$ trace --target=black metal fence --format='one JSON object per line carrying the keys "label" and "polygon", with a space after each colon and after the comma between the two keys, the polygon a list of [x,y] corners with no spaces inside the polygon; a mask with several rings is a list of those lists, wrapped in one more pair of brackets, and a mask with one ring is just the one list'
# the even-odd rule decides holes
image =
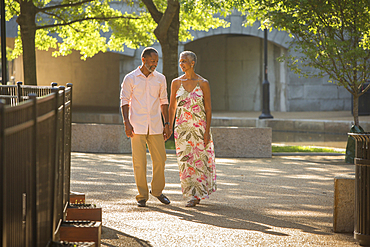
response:
{"label": "black metal fence", "polygon": [[[67,88],[62,86],[58,88],[50,87],[22,86],[23,93],[17,90],[17,99],[13,103],[8,100],[5,105],[4,100],[0,103],[0,246],[7,247],[30,246],[47,246],[50,241],[58,239],[58,229],[65,217],[66,209],[69,203],[70,179],[71,126],[72,85],[67,83]],[[33,90],[31,95],[26,95],[28,88]]]}
{"label": "black metal fence", "polygon": [[16,85],[11,85],[7,86],[3,85],[0,85],[0,99],[2,99],[6,102],[4,103],[10,105],[15,106],[18,102],[18,86]]}
{"label": "black metal fence", "polygon": [[0,99],[4,99],[5,100],[5,104],[14,106],[23,101],[28,99],[29,98],[29,94],[36,94],[37,98],[51,93],[53,88],[57,87],[57,83],[53,82],[50,86],[39,86],[25,85],[21,85],[24,83],[20,82],[17,82],[17,85],[0,85]]}
{"label": "black metal fence", "polygon": [[361,245],[370,246],[370,133],[349,133],[349,135],[355,138],[356,142],[355,174],[355,201],[354,224],[354,238],[358,240]]}

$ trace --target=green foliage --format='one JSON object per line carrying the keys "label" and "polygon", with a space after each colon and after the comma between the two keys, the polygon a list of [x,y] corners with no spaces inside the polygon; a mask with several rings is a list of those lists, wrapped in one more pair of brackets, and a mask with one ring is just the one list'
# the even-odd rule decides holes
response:
{"label": "green foliage", "polygon": [[[142,3],[131,0],[125,1],[128,12],[122,12],[122,2],[99,0],[84,1],[78,0],[63,0],[56,2],[49,0],[33,0],[33,4],[38,8],[35,21],[37,26],[36,40],[36,48],[42,50],[55,49],[52,56],[64,56],[69,54],[74,50],[80,51],[81,59],[91,57],[100,52],[111,50],[123,51],[124,45],[134,49],[140,46],[148,46],[157,41],[153,33],[157,25]],[[230,26],[223,18],[215,17],[215,13],[224,16],[232,10],[234,4],[241,4],[243,0],[220,1],[206,0],[181,0],[179,40],[184,41],[193,39],[189,31],[193,30],[208,31],[212,28],[225,27]],[[12,0],[6,0],[7,20],[20,14],[20,2]],[[14,58],[22,54],[22,44],[19,33],[11,58]],[[166,12],[167,0],[154,0],[153,2],[160,13]]]}
{"label": "green foliage", "polygon": [[[11,48],[7,47],[6,48],[6,56],[8,60],[10,59],[8,59],[9,57],[10,56],[11,56],[13,50]],[[1,55],[2,55],[0,52],[0,57],[1,59]],[[1,44],[0,47],[1,49]]]}
{"label": "green foliage", "polygon": [[136,19],[120,19],[109,21],[109,25],[113,33],[108,42],[108,48],[114,50],[123,50],[122,44],[125,44],[127,47],[135,49],[141,46],[148,46],[152,44],[156,41],[153,31],[156,27],[156,23],[152,19],[149,13],[145,12],[140,13],[140,18]]}
{"label": "green foliage", "polygon": [[[81,59],[85,59],[93,56],[99,52],[104,52],[110,49],[123,51],[124,44],[131,48],[135,48],[141,45],[146,45],[154,42],[154,36],[148,32],[154,26],[147,22],[148,17],[146,13],[142,15],[133,13],[124,13],[111,7],[116,5],[105,0],[92,0],[88,1],[74,0],[63,0],[56,2],[52,2],[49,0],[33,0],[33,5],[37,7],[35,20],[37,32],[35,40],[36,48],[43,50],[54,48],[53,56],[64,56],[69,54],[74,50],[80,51]],[[7,19],[16,18],[20,15],[20,5],[25,3],[11,0],[7,0]],[[20,38],[20,32],[18,32],[18,37],[16,38],[14,50],[10,57],[15,58],[22,54],[22,42]]]}
{"label": "green foliage", "polygon": [[[311,76],[329,76],[329,81],[345,88],[353,95],[353,113],[355,126],[359,126],[358,113],[358,98],[368,90],[370,86],[363,86],[370,77],[370,41],[369,37],[370,27],[370,7],[369,0],[343,0],[339,1],[331,0],[251,0],[242,6],[248,13],[246,24],[252,24],[257,20],[261,22],[261,27],[287,31],[293,38],[289,53],[279,60],[288,62],[288,66],[295,72],[306,77]],[[305,67],[315,68],[310,71]]]}
{"label": "green foliage", "polygon": [[41,50],[46,50],[46,51],[50,48],[57,48],[57,39],[53,37],[48,35],[50,33],[46,30],[40,29],[36,31],[36,37],[35,41],[36,47]]}
{"label": "green foliage", "polygon": [[[180,30],[179,37],[180,41],[185,41],[193,39],[188,30],[201,31],[207,31],[221,27],[226,28],[230,26],[230,23],[226,21],[223,17],[225,17],[229,14],[238,6],[243,6],[243,4],[246,4],[246,0],[230,0],[226,1],[204,0],[180,0],[181,7],[180,14]],[[243,13],[243,8],[240,8],[241,13]]]}
{"label": "green foliage", "polygon": [[[194,37],[190,34],[189,30],[204,31],[208,31],[211,29],[215,29],[219,27],[223,27],[225,28],[229,26],[230,24],[225,21],[225,20],[217,18],[212,18],[209,13],[204,13],[204,15],[202,15],[191,13],[181,13],[180,27],[179,34],[179,40],[182,41],[193,40]],[[204,18],[207,14],[211,17],[209,18]]]}
{"label": "green foliage", "polygon": [[[249,4],[249,1],[245,0],[225,0],[221,1],[213,0],[181,0],[180,2],[182,10],[183,11],[187,13],[190,12],[195,12],[202,11],[211,12],[215,14],[223,16],[227,16],[230,12],[239,7],[239,11],[243,12],[244,14],[244,9],[247,4]],[[198,13],[202,13],[204,12],[200,12]]]}
{"label": "green foliage", "polygon": [[[328,0],[318,0],[314,1],[306,0],[253,0],[249,3],[244,5],[249,11],[248,20],[249,24],[257,20],[261,21],[263,28],[274,28],[289,32],[293,38],[292,50],[304,54],[304,56],[300,56],[288,55],[282,58],[288,62],[291,69],[300,74],[306,76],[323,76],[328,75],[331,81],[345,88],[356,97],[360,95],[358,88],[369,78],[370,68],[369,64],[370,54],[370,41],[369,37],[370,27],[370,23],[369,0],[344,0],[340,1]],[[314,73],[310,70],[306,70],[305,67],[310,67],[315,68]]]}
{"label": "green foliage", "polygon": [[16,2],[18,1],[10,0],[5,0],[5,17],[6,21],[8,21],[15,16],[18,16],[20,12],[20,5]]}
{"label": "green foliage", "polygon": [[91,21],[87,22],[76,23],[72,24],[71,27],[62,26],[57,28],[58,30],[59,37],[63,39],[63,42],[58,44],[58,50],[52,53],[54,57],[61,55],[65,56],[71,53],[72,49],[79,50],[82,56],[81,59],[85,60],[86,58],[91,57],[98,53],[100,51],[104,52],[107,50],[106,43],[106,38],[101,36],[100,32],[103,27],[99,28],[100,24],[96,21]]}

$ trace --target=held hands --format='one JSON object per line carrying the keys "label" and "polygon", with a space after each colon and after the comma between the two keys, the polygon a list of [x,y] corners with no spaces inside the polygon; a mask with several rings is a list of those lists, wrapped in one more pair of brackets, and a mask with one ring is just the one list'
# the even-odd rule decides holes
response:
{"label": "held hands", "polygon": [[169,128],[169,126],[167,123],[164,127],[164,129],[163,133],[164,139],[165,141],[169,139],[172,133],[171,132]]}

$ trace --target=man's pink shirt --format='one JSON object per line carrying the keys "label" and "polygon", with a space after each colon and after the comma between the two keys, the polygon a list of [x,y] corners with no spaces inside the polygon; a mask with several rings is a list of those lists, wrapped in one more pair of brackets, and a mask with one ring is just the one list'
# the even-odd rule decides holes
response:
{"label": "man's pink shirt", "polygon": [[156,71],[152,72],[147,78],[141,71],[139,66],[137,69],[126,75],[122,83],[120,96],[121,102],[121,107],[124,105],[129,105],[129,119],[135,134],[147,134],[149,129],[149,134],[163,134],[163,127],[161,115],[161,105],[168,104],[166,79],[164,75]]}

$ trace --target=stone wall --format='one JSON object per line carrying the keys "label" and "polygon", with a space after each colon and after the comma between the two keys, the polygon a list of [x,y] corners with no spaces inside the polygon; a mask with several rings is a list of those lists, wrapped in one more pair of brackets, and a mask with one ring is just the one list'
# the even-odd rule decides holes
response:
{"label": "stone wall", "polygon": [[238,158],[236,157],[271,158],[272,156],[272,150],[271,146],[272,140],[272,129],[270,128],[237,127],[212,127],[211,130],[213,137],[214,144],[215,148],[215,153],[216,157],[223,157]]}
{"label": "stone wall", "polygon": [[131,142],[129,138],[125,135],[124,128],[124,124],[82,124],[72,123],[72,134],[71,147],[73,152],[83,152],[106,153],[131,153]]}
{"label": "stone wall", "polygon": [[[272,139],[272,128],[228,127],[211,127],[215,149],[216,157],[268,157],[268,158],[272,157],[271,145]],[[131,141],[125,134],[123,124],[95,124],[73,123],[72,126],[72,142],[71,147],[73,152],[115,153],[131,153]]]}

